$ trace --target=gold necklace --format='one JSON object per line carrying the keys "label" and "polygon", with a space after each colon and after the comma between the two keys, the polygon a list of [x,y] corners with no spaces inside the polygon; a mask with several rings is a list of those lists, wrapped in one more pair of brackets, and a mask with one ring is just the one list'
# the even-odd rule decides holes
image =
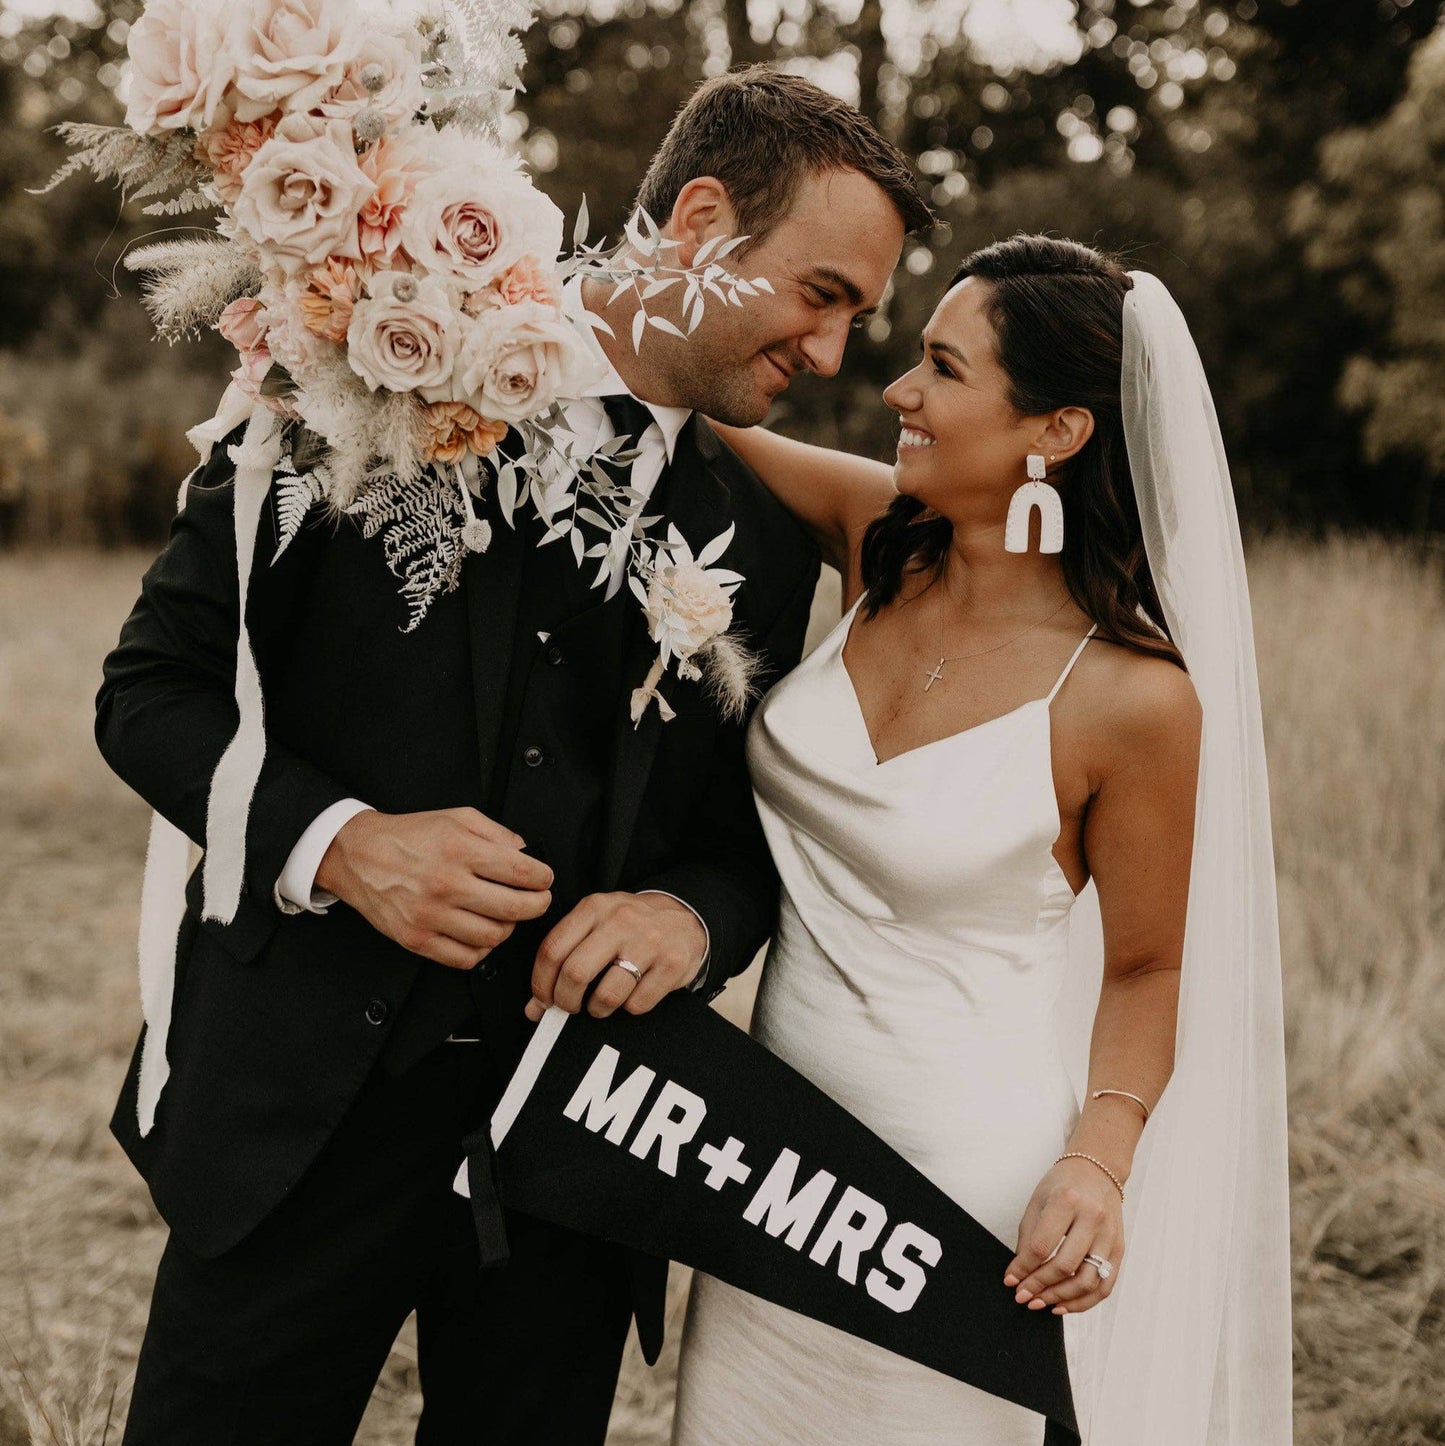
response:
{"label": "gold necklace", "polygon": [[945,665],[950,662],[983,656],[1003,649],[1032,632],[1059,614],[1071,602],[1071,597],[1066,595],[1064,601],[1052,612],[1004,642],[984,649],[962,654],[945,656],[943,652],[946,616],[946,581],[941,584],[940,625],[940,656],[934,668],[926,673],[926,680],[922,691],[929,692],[934,684],[942,679]]}

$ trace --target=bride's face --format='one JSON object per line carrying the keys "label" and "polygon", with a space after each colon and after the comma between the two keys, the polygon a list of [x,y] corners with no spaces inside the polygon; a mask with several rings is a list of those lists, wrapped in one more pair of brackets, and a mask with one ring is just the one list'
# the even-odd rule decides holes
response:
{"label": "bride's face", "polygon": [[1001,520],[1013,490],[1026,480],[1026,455],[1041,448],[1041,418],[1020,416],[1009,402],[1009,380],[996,356],[996,337],[987,313],[990,284],[970,276],[946,293],[924,331],[918,365],[887,388],[883,400],[899,414],[901,426],[894,480],[898,492],[923,502],[946,515],[999,497]]}

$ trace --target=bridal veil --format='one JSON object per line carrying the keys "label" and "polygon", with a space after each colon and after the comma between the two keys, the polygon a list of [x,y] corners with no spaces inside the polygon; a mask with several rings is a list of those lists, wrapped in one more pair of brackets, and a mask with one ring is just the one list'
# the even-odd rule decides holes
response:
{"label": "bridal veil", "polygon": [[[1266,765],[1248,587],[1229,471],[1207,379],[1186,321],[1159,279],[1135,270],[1124,307],[1122,406],[1127,446],[1148,558],[1165,617],[1199,695],[1203,717],[1195,832],[1173,1076],[1141,1138],[1125,1204],[1126,1257],[1112,1298],[1092,1311],[1068,1318],[1070,1355],[1084,1440],[1098,1446],[1286,1446],[1291,1440],[1291,1346],[1287,1151],[1280,955]],[[1097,898],[1091,886],[1077,903],[1071,929],[1071,974],[1055,1013],[1060,1034],[1082,1066],[1098,992],[1103,953]]]}

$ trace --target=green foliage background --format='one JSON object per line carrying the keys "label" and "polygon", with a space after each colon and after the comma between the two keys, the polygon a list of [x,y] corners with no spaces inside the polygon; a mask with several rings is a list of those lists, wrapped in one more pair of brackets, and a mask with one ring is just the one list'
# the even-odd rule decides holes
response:
{"label": "green foliage background", "polygon": [[[586,193],[595,224],[616,233],[652,149],[697,81],[731,64],[772,59],[844,90],[915,158],[945,225],[907,254],[885,313],[853,347],[837,382],[796,382],[773,421],[789,432],[887,457],[895,430],[878,394],[909,363],[920,327],[958,258],[974,247],[1021,229],[1054,231],[1114,250],[1165,279],[1189,317],[1212,377],[1245,520],[1254,527],[1361,528],[1429,533],[1445,525],[1445,201],[1445,0],[1076,0],[1074,53],[1003,65],[964,35],[961,0],[624,0],[544,0],[513,125],[538,180],[570,215]],[[49,127],[62,118],[113,120],[127,30],[141,5],[123,0],[100,15],[27,22],[0,6],[0,544],[17,537],[119,540],[158,533],[188,461],[182,430],[211,411],[229,360],[217,338],[173,350],[149,339],[130,276],[115,266],[124,244],[158,226],[82,178],[43,198],[31,195],[62,157]]]}

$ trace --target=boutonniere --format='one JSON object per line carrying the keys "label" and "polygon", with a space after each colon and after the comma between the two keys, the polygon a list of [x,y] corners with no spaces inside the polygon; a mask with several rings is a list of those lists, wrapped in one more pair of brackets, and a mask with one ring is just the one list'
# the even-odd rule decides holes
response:
{"label": "boutonniere", "polygon": [[703,681],[727,720],[741,719],[754,690],[760,660],[732,631],[734,595],[744,579],[741,574],[714,565],[734,539],[735,527],[731,525],[696,555],[676,527],[669,525],[666,541],[656,544],[629,579],[629,586],[643,607],[652,641],[658,645],[658,653],[642,685],[632,692],[630,712],[634,725],[640,724],[649,704],[655,701],[663,721],[670,721],[676,713],[659,691],[659,683],[671,664],[683,681]]}

